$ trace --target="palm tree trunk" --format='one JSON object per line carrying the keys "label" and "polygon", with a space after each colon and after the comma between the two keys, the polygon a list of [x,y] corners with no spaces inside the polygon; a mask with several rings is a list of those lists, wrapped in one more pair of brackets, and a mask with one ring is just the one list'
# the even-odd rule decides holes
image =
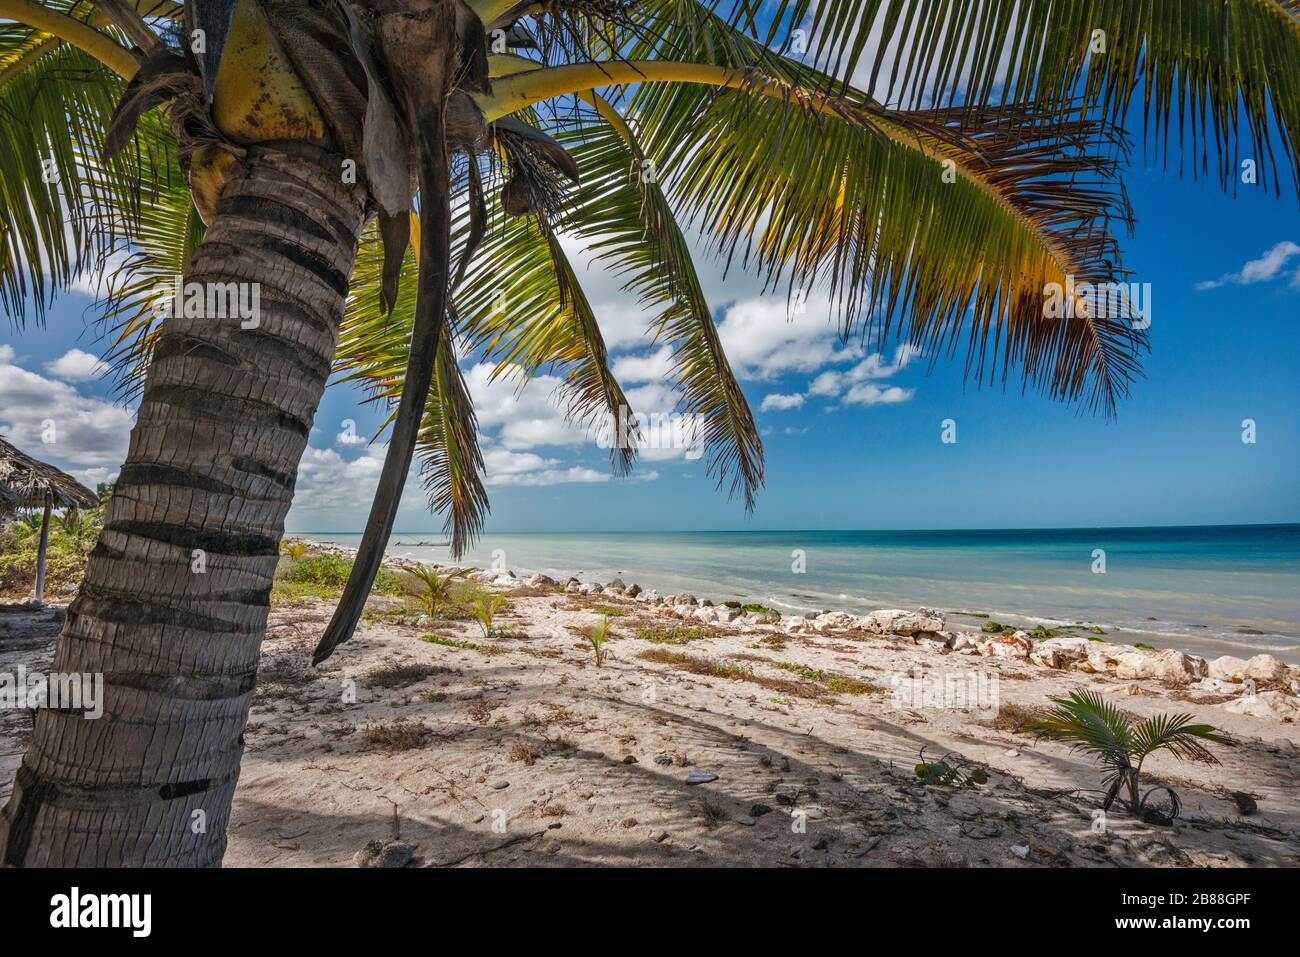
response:
{"label": "palm tree trunk", "polygon": [[43,603],[46,572],[46,566],[52,508],[51,498],[47,497],[44,507],[38,547],[36,575],[34,595],[37,604]]}
{"label": "palm tree trunk", "polygon": [[77,712],[41,710],[9,804],[0,815],[0,862],[18,866],[218,866],[222,857],[284,520],[292,499],[298,467],[331,364],[363,215],[362,191],[342,182],[342,158],[302,144],[262,144],[250,152],[245,171],[225,185],[213,222],[192,260],[185,283],[257,284],[261,307],[256,327],[237,318],[168,318],[163,325],[141,399],[129,450],[85,577],[59,640],[53,671],[103,675],[103,717],[90,721]]}

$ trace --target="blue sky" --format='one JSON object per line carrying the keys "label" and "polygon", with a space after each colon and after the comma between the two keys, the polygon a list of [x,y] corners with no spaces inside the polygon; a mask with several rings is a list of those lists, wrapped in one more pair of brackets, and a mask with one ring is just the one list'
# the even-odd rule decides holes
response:
{"label": "blue sky", "polygon": [[[723,278],[707,263],[703,277],[726,344],[762,430],[767,452],[767,485],[751,518],[705,475],[704,464],[673,450],[642,461],[630,480],[609,479],[606,453],[562,421],[544,378],[517,396],[509,385],[488,385],[486,368],[465,366],[481,415],[492,503],[489,531],[847,528],[964,528],[1300,522],[1300,222],[1294,196],[1244,186],[1234,199],[1212,182],[1196,182],[1144,167],[1140,154],[1126,177],[1138,219],[1135,236],[1122,242],[1127,267],[1153,290],[1151,350],[1132,395],[1111,423],[1033,394],[962,385],[960,364],[941,361],[928,376],[924,359],[901,363],[893,348],[874,358],[845,347],[814,298],[806,314],[789,323],[783,293],[765,296],[751,276]],[[113,477],[125,451],[131,411],[113,403],[110,384],[97,377],[91,299],[72,294],[55,305],[44,328],[0,326],[0,433],[91,482]],[[320,408],[289,520],[289,531],[356,531],[362,527],[384,447],[366,444],[380,417],[346,386],[334,386]],[[618,372],[638,409],[667,409],[662,360],[639,336],[648,318],[619,290],[616,278],[588,270],[580,274],[606,331]],[[428,513],[413,478],[396,527],[405,532],[436,532],[442,521]],[[60,426],[57,443],[40,445],[41,422],[52,416]],[[939,441],[945,418],[957,423],[957,443]],[[1257,422],[1257,442],[1242,443],[1242,420]]]}

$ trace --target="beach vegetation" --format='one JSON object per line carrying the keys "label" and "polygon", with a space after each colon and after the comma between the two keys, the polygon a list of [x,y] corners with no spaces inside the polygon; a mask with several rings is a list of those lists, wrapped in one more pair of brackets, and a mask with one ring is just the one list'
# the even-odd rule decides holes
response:
{"label": "beach vegetation", "polygon": [[431,617],[438,617],[449,599],[452,583],[470,573],[472,568],[461,568],[444,575],[438,573],[437,569],[424,565],[420,565],[415,568],[406,569],[405,587],[408,595],[416,602],[423,612]]}
{"label": "beach vegetation", "polygon": [[281,543],[281,554],[292,561],[300,561],[305,555],[307,551],[307,547],[306,543],[298,541],[286,541]]}
{"label": "beach vegetation", "polygon": [[[1045,715],[1022,724],[1022,732],[1067,742],[1072,748],[1092,755],[1103,769],[1104,809],[1108,811],[1123,790],[1129,813],[1141,820],[1148,820],[1147,809],[1167,820],[1177,816],[1178,798],[1165,786],[1157,786],[1142,794],[1140,776],[1143,763],[1150,755],[1163,751],[1183,760],[1219,763],[1204,742],[1230,746],[1236,743],[1207,724],[1196,724],[1190,714],[1162,714],[1139,719],[1122,711],[1096,693],[1085,689],[1073,691],[1066,699],[1053,699],[1054,706]],[[1165,791],[1173,805],[1171,814],[1161,814],[1149,801],[1157,791]]]}
{"label": "beach vegetation", "polygon": [[[281,561],[271,595],[272,601],[284,601],[304,598],[339,599],[352,569],[352,559],[340,555],[326,552],[297,559],[287,558]],[[401,595],[404,591],[400,578],[385,568],[377,577],[371,592],[389,595]]]}
{"label": "beach vegetation", "polygon": [[638,657],[644,660],[660,663],[704,677],[711,677],[752,683],[773,691],[811,700],[825,700],[833,696],[824,686],[806,679],[798,680],[777,678],[756,673],[753,668],[737,663],[699,657],[680,652],[672,652],[665,649],[651,649],[640,653]]}
{"label": "beach vegetation", "polygon": [[961,760],[954,757],[951,753],[936,761],[925,761],[925,750],[924,746],[919,753],[919,760],[913,771],[924,786],[941,786],[945,787],[978,786],[988,782],[987,772],[981,767],[967,768]]}
{"label": "beach vegetation", "polygon": [[501,649],[493,646],[486,646],[475,642],[432,634],[421,635],[420,640],[429,643],[462,650],[470,650],[488,654],[501,654],[505,652]]}
{"label": "beach vegetation", "polygon": [[[99,505],[83,509],[71,508],[51,515],[46,557],[45,595],[69,593],[79,583],[104,521],[105,506],[112,491],[112,483],[103,483],[98,487]],[[43,521],[42,512],[20,511],[8,525],[0,529],[0,597],[22,598],[33,591],[37,570],[39,545]]]}
{"label": "beach vegetation", "polygon": [[776,662],[776,667],[796,674],[803,678],[822,685],[832,692],[853,695],[859,695],[871,692],[878,692],[884,690],[878,686],[834,671],[812,668],[802,665],[786,662]]}
{"label": "beach vegetation", "polygon": [[709,629],[696,626],[676,626],[655,625],[637,629],[636,638],[658,644],[682,645],[694,641],[717,637],[717,633]]}
{"label": "beach vegetation", "polygon": [[485,638],[492,638],[496,636],[494,626],[495,618],[505,598],[504,594],[496,593],[482,593],[475,597],[472,609],[475,619],[482,630]]}
{"label": "beach vegetation", "polygon": [[593,649],[596,667],[603,666],[606,655],[605,643],[609,635],[609,629],[610,621],[609,617],[603,617],[600,623],[590,628],[586,633],[587,638]]}
{"label": "beach vegetation", "polygon": [[374,750],[391,753],[412,750],[423,746],[433,733],[431,729],[421,723],[406,719],[399,719],[388,723],[369,726],[362,733],[360,740],[363,750]]}

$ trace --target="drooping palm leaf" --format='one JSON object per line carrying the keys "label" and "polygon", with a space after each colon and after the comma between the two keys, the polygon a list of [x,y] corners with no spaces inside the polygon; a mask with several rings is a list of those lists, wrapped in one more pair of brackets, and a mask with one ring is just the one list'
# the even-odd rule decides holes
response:
{"label": "drooping palm leaf", "polygon": [[[433,380],[417,443],[423,481],[433,509],[443,515],[454,554],[459,554],[477,535],[488,512],[487,495],[482,483],[483,466],[472,403],[456,361],[452,329],[446,328],[438,351]],[[368,401],[385,403],[391,412],[381,429],[389,423],[403,384],[416,295],[414,248],[409,250],[403,265],[406,273],[391,314],[381,305],[379,294],[384,262],[382,244],[375,227],[362,235],[334,364],[343,381],[356,381],[368,395]]]}
{"label": "drooping palm leaf", "polygon": [[[13,323],[22,324],[30,309],[40,321],[53,297],[99,263],[127,233],[141,201],[139,192],[147,202],[152,184],[138,181],[139,165],[126,156],[103,162],[99,157],[103,134],[121,88],[121,81],[93,59],[73,47],[54,47],[9,76],[0,88],[0,218],[0,298]],[[0,62],[14,62],[32,48],[33,30],[19,24],[0,22]]]}
{"label": "drooping palm leaf", "polygon": [[752,509],[763,480],[762,446],[748,403],[731,370],[685,238],[631,127],[602,96],[586,95],[596,113],[578,129],[560,138],[571,148],[585,174],[571,218],[573,235],[588,242],[594,260],[628,279],[624,288],[655,314],[649,328],[653,339],[667,343],[672,349],[671,381],[683,392],[679,410],[700,426],[694,440],[708,459],[708,469],[722,487],[730,479],[730,493],[742,495],[747,511]]}
{"label": "drooping palm leaf", "polygon": [[[471,348],[483,348],[485,358],[498,362],[495,374],[513,378],[521,388],[540,371],[548,368],[561,376],[561,392],[569,418],[592,431],[628,412],[628,401],[609,367],[608,353],[598,320],[555,231],[544,216],[500,222],[486,244],[458,302]],[[614,442],[609,451],[616,474],[628,474],[636,453],[635,444]]]}

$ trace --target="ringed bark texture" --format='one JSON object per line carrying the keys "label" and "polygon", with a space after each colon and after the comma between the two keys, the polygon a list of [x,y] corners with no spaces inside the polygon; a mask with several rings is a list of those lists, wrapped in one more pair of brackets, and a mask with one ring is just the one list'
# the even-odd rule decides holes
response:
{"label": "ringed bark texture", "polygon": [[41,710],[9,803],[0,816],[0,860],[11,866],[217,866],[221,863],[285,516],[292,500],[297,471],[330,369],[364,212],[361,189],[341,182],[342,158],[303,144],[271,143],[252,148],[244,172],[225,184],[214,219],[185,276],[186,284],[257,284],[261,301],[257,327],[244,329],[239,318],[168,318],[162,326],[124,464],[82,586],[68,612],[52,671],[104,675],[103,717],[88,720],[79,712]]}

